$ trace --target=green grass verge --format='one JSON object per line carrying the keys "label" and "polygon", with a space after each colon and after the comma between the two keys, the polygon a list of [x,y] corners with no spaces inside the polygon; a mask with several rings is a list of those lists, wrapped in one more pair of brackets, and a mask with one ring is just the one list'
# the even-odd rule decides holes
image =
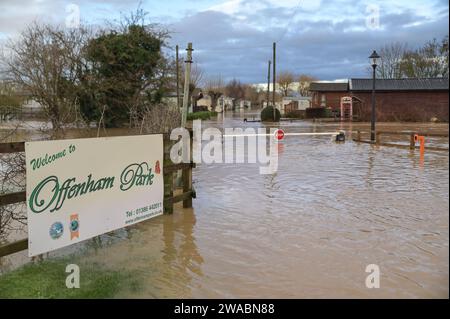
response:
{"label": "green grass verge", "polygon": [[212,117],[217,116],[217,112],[201,111],[202,112],[189,113],[187,116],[187,120],[190,121],[199,119],[202,120],[207,120],[211,118]]}
{"label": "green grass verge", "polygon": [[[110,270],[99,264],[89,264],[78,262],[72,260],[54,259],[32,264],[28,264],[16,270],[0,276],[0,299],[3,298],[112,298],[127,291],[130,292],[137,292],[140,288],[139,280],[132,273],[122,270]],[[80,268],[80,288],[67,288],[65,283],[68,275],[65,271],[67,264],[77,264]]]}

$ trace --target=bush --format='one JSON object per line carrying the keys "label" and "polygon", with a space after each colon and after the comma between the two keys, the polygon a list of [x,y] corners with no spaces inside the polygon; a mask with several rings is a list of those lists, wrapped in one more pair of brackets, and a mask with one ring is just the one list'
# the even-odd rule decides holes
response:
{"label": "bush", "polygon": [[285,116],[286,118],[297,119],[304,119],[305,117],[305,111],[303,110],[295,110],[288,112]]}
{"label": "bush", "polygon": [[264,108],[261,112],[261,121],[266,121],[275,122],[279,122],[281,117],[280,111],[277,109],[276,108],[275,117],[275,121],[274,121],[273,116],[273,107],[269,107],[271,106]]}
{"label": "bush", "polygon": [[217,112],[202,111],[200,112],[196,112],[187,114],[187,120],[190,121],[199,119],[202,120],[207,120],[214,116],[217,116]]}
{"label": "bush", "polygon": [[310,108],[306,109],[306,118],[326,118],[333,117],[333,116],[330,110],[326,108],[322,107],[321,108],[317,107],[313,108]]}

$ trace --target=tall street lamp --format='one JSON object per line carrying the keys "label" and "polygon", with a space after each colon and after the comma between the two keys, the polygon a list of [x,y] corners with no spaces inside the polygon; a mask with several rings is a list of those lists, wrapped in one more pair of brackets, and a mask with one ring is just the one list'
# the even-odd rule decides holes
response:
{"label": "tall street lamp", "polygon": [[373,72],[372,94],[372,99],[371,120],[371,142],[375,142],[375,124],[376,120],[375,105],[375,101],[376,77],[376,73],[377,61],[380,57],[375,50],[374,50],[370,57],[369,58],[372,64]]}

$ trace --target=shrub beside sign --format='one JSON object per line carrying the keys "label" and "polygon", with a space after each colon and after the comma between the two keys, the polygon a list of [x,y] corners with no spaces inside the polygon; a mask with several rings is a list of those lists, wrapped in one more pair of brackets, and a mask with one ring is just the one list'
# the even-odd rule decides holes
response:
{"label": "shrub beside sign", "polygon": [[29,257],[33,256],[82,241],[162,214],[164,193],[163,170],[163,135],[134,136],[31,142],[25,143],[27,181],[26,182],[29,247]]}

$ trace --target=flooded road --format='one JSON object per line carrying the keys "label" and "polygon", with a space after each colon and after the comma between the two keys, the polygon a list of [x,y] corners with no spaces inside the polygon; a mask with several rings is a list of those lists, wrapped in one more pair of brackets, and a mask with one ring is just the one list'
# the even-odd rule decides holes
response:
{"label": "flooded road", "polygon": [[[103,244],[87,244],[80,253],[83,260],[106,264],[112,268],[132,270],[141,277],[144,289],[118,297],[167,298],[375,298],[416,298],[449,298],[449,157],[447,152],[426,152],[422,166],[418,152],[355,143],[348,138],[345,144],[335,144],[329,136],[288,136],[280,143],[278,169],[274,175],[259,175],[259,164],[198,164],[193,174],[197,198],[193,200],[193,209],[183,209],[176,205],[175,214],[155,218],[130,229],[102,236]],[[348,134],[357,129],[368,130],[368,124],[315,123],[307,121],[283,122],[278,126],[289,132],[324,132],[342,129]],[[202,123],[204,127],[260,127],[261,123],[243,123],[242,117],[252,118],[253,113],[229,115]],[[366,289],[366,267],[370,263],[381,267],[380,289]],[[418,125],[385,124],[386,129],[416,129]],[[432,142],[448,147],[448,140]],[[441,131],[447,126],[439,125],[435,129]]]}

